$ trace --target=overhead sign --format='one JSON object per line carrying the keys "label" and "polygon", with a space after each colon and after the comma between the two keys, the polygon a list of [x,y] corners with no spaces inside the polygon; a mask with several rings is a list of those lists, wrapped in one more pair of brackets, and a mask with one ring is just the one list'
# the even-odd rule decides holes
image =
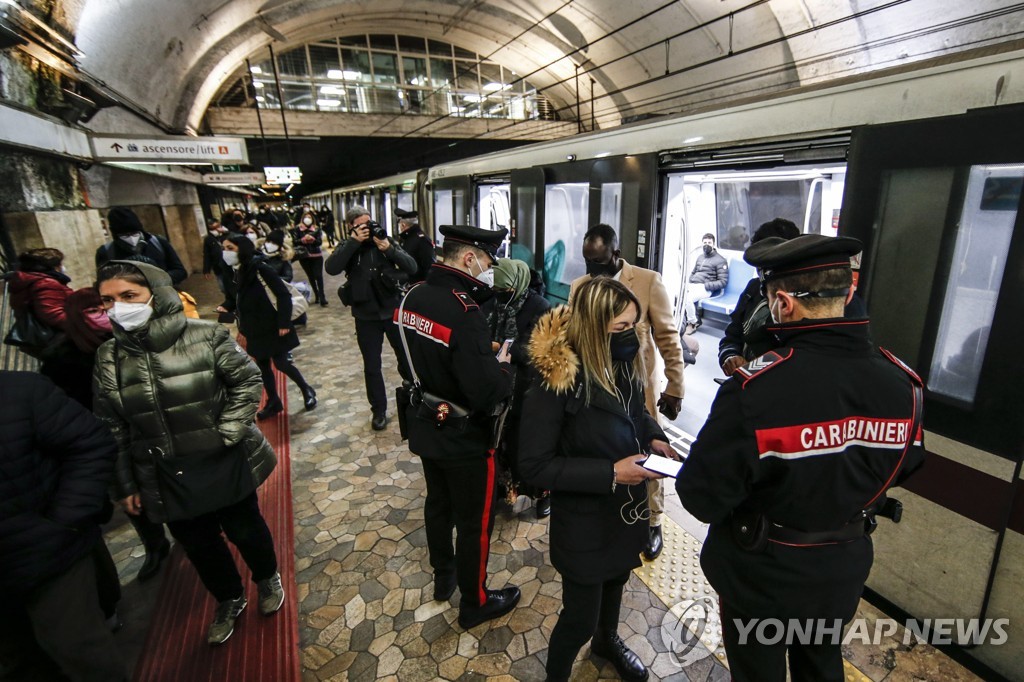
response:
{"label": "overhead sign", "polygon": [[301,183],[302,174],[299,167],[265,167],[266,183],[271,184],[278,185],[297,184]]}
{"label": "overhead sign", "polygon": [[202,176],[204,184],[219,184],[242,185],[263,185],[266,181],[265,174],[261,172],[230,172],[226,173],[209,173]]}
{"label": "overhead sign", "polygon": [[248,164],[247,144],[243,138],[174,136],[126,136],[93,134],[90,138],[94,159],[100,162],[143,163],[166,164],[170,163],[194,165],[219,164]]}

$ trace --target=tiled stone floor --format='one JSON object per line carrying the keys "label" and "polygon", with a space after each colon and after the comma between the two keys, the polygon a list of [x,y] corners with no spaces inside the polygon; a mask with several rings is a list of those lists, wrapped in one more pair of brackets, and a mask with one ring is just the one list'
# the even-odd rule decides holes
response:
{"label": "tiled stone floor", "polygon": [[[519,606],[508,615],[464,632],[456,624],[458,592],[446,603],[434,602],[423,524],[424,481],[420,464],[399,439],[396,420],[383,432],[372,432],[351,316],[333,294],[341,279],[328,278],[331,306],[311,309],[309,327],[300,333],[304,344],[294,353],[296,364],[318,391],[320,406],[312,412],[293,411],[290,417],[296,533],[296,567],[303,680],[496,680],[543,680],[548,640],[560,606],[560,578],[547,562],[547,521],[535,521],[532,509],[502,507],[497,515],[489,566],[490,586],[519,585],[524,595]],[[660,630],[667,606],[634,574],[623,601],[621,635],[651,669],[651,680],[710,681],[729,679],[727,669],[711,655],[681,669],[662,641]],[[142,561],[142,548],[119,512],[108,529],[107,538],[125,586],[123,614],[126,626],[117,639],[132,663],[137,659],[159,587],[159,578],[142,586],[133,579]],[[933,676],[924,671],[959,668],[933,650],[922,655],[897,650],[845,652],[871,680],[977,679],[958,669],[955,676]],[[611,665],[589,655],[589,646],[583,647],[572,677],[584,681],[618,679]],[[207,312],[218,300],[210,282],[194,277],[185,284]],[[669,491],[668,512],[692,535],[702,540],[701,528],[683,513],[673,492]],[[398,380],[394,356],[385,343],[384,372],[392,387]],[[290,405],[301,404],[294,385]],[[657,562],[672,562],[668,550]]]}

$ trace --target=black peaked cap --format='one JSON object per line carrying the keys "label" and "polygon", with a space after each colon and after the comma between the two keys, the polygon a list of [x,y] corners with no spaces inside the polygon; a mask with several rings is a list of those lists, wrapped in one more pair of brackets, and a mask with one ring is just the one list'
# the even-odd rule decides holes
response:
{"label": "black peaked cap", "polygon": [[464,243],[484,251],[493,259],[497,259],[497,251],[504,240],[508,232],[505,227],[498,230],[487,230],[472,226],[464,225],[441,225],[438,231],[448,240]]}
{"label": "black peaked cap", "polygon": [[792,274],[850,266],[850,258],[863,250],[863,244],[860,240],[850,237],[832,237],[809,234],[787,240],[779,237],[766,238],[748,247],[744,253],[744,261],[759,269],[762,281],[769,281]]}
{"label": "black peaked cap", "polygon": [[419,215],[417,211],[407,211],[399,208],[395,208],[394,214],[400,219],[410,219],[415,218]]}

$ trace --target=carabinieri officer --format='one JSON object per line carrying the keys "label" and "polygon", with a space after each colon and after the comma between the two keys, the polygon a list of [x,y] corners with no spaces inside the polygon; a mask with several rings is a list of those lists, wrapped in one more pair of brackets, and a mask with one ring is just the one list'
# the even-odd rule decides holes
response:
{"label": "carabinieri officer", "polygon": [[[843,318],[844,305],[852,295],[850,257],[863,247],[857,239],[806,235],[790,240],[767,238],[746,249],[745,260],[759,269],[773,322],[766,327],[781,345],[741,367],[723,384],[675,485],[682,503],[695,517],[711,525],[701,556],[702,569],[720,596],[724,641],[734,681],[784,682],[787,650],[792,681],[843,681],[840,624],[853,618],[874,557],[869,535],[876,516],[890,513],[894,500],[886,504],[886,491],[920,466],[924,458],[921,444],[922,382],[911,369],[889,352],[874,345],[868,335],[868,319]],[[791,631],[816,621],[811,636],[824,636],[819,645],[758,642],[752,619],[779,619]],[[776,630],[762,628],[770,638]]]}
{"label": "carabinieri officer", "polygon": [[[425,397],[421,404],[409,406],[406,411],[410,449],[422,458],[426,487],[425,522],[429,555],[434,572],[434,599],[449,600],[457,584],[461,591],[459,623],[465,630],[509,612],[518,602],[521,594],[517,587],[487,590],[486,572],[493,521],[496,485],[490,414],[511,394],[513,377],[507,352],[500,363],[492,350],[490,330],[479,305],[493,295],[493,263],[507,230],[491,231],[469,226],[442,226],[444,262],[432,265],[423,284],[412,289],[396,314],[410,353],[412,366]],[[458,533],[453,551],[452,528]]]}

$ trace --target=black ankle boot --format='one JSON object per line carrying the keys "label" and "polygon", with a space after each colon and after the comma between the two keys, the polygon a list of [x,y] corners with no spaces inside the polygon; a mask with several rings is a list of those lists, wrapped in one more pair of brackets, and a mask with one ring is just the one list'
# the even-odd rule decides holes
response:
{"label": "black ankle boot", "polygon": [[162,562],[168,555],[170,547],[170,543],[165,538],[160,544],[153,548],[147,548],[144,562],[137,575],[137,581],[143,582],[155,576],[158,572]]}
{"label": "black ankle boot", "polygon": [[315,391],[313,388],[307,385],[301,389],[303,397],[305,410],[308,411],[312,410],[316,407],[318,403]]}
{"label": "black ankle boot", "polygon": [[648,670],[636,653],[629,649],[617,633],[599,633],[594,636],[591,649],[592,653],[611,662],[623,680],[627,682],[645,682],[648,678]]}
{"label": "black ankle boot", "polygon": [[257,412],[256,419],[262,421],[271,418],[283,411],[283,405],[279,399],[274,399],[267,402],[263,409],[262,409]]}

